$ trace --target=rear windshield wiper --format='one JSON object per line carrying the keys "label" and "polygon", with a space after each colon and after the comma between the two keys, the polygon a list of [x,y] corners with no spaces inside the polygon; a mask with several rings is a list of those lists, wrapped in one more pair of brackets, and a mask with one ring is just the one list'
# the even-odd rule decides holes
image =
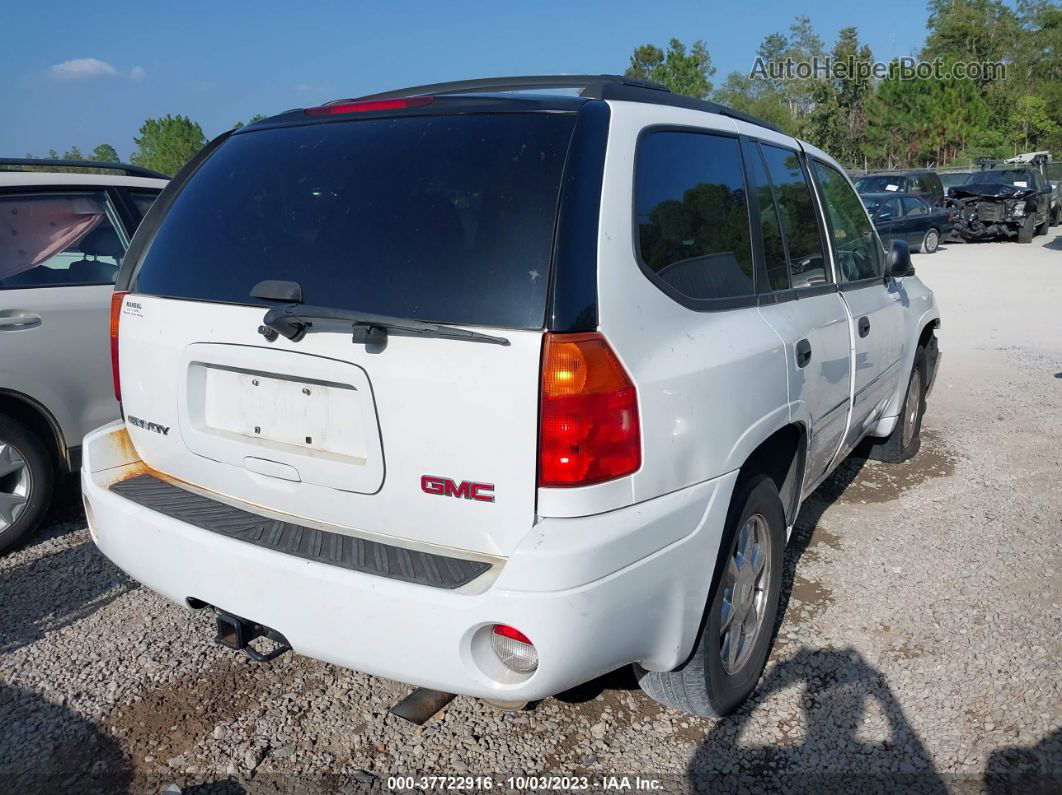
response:
{"label": "rear windshield wiper", "polygon": [[269,339],[274,339],[279,334],[292,341],[300,341],[312,327],[314,320],[340,321],[351,324],[355,343],[381,343],[385,341],[387,333],[392,331],[411,335],[478,342],[507,346],[511,344],[507,338],[485,334],[480,332],[429,322],[364,313],[348,310],[294,303],[269,308],[258,331]]}

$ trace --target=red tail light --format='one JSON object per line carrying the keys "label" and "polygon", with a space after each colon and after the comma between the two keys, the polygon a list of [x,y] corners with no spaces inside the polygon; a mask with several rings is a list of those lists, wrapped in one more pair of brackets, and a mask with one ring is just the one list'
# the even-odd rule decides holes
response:
{"label": "red tail light", "polygon": [[404,109],[432,104],[433,98],[429,96],[417,96],[405,98],[385,100],[375,100],[347,102],[320,106],[306,109],[305,113],[312,116],[333,115],[339,115],[363,112],[375,112]]}
{"label": "red tail light", "polygon": [[121,402],[121,391],[119,375],[119,328],[121,312],[123,305],[124,299],[128,292],[120,291],[112,293],[110,309],[110,343],[113,385],[116,401]]}
{"label": "red tail light", "polygon": [[597,333],[555,335],[546,333],[542,363],[538,486],[543,487],[571,487],[595,484],[634,473],[641,465],[640,430],[636,389],[619,361],[603,337]]}

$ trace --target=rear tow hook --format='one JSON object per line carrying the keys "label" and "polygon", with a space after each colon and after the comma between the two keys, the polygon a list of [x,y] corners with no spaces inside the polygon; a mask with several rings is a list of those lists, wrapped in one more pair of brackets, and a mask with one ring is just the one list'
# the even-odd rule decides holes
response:
{"label": "rear tow hook", "polygon": [[[257,662],[270,662],[292,648],[284,636],[272,629],[240,617],[215,609],[217,625],[216,643],[231,649],[244,652],[249,658]],[[249,645],[251,641],[262,636],[277,645],[268,653],[261,653]]]}

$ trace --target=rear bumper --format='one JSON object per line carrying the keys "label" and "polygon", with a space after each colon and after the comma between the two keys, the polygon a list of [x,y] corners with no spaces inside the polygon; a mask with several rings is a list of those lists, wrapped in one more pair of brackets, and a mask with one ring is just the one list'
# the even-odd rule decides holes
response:
{"label": "rear bumper", "polygon": [[[136,504],[111,490],[109,485],[145,471],[119,422],[95,431],[85,439],[82,483],[92,537],[103,553],[134,578],[182,606],[193,598],[277,630],[302,654],[370,674],[455,693],[514,701],[546,697],[636,660],[649,669],[668,670],[679,664],[691,650],[707,596],[735,473],[599,517],[541,520],[508,559],[497,561],[491,571],[459,590],[449,591],[327,565],[210,532]],[[539,654],[539,668],[526,678],[501,668],[490,649],[489,627],[497,622],[512,625],[532,639]]]}

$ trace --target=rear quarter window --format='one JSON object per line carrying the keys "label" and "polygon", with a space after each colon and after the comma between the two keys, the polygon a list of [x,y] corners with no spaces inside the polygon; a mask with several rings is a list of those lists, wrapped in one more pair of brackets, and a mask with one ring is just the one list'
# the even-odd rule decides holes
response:
{"label": "rear quarter window", "polygon": [[160,225],[135,278],[135,291],[167,297],[255,305],[249,294],[261,279],[298,281],[307,304],[436,322],[514,328],[540,328],[543,324],[561,177],[575,120],[575,113],[499,113],[368,119],[256,130],[234,135],[207,160],[180,191]]}
{"label": "rear quarter window", "polygon": [[700,302],[754,295],[753,270],[746,191],[737,139],[708,133],[661,130],[643,133],[637,147],[634,197],[637,251],[642,268],[656,284],[677,300]]}

